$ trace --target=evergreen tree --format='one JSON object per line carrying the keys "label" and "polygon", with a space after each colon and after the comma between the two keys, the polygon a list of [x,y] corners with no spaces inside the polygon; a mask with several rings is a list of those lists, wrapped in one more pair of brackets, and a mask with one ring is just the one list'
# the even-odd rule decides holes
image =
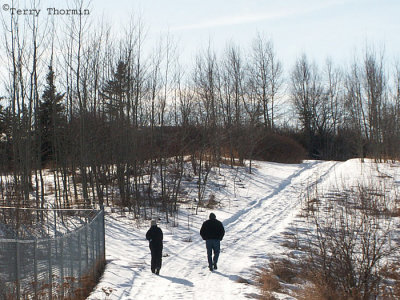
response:
{"label": "evergreen tree", "polygon": [[64,124],[64,114],[65,108],[62,102],[64,94],[57,92],[54,81],[55,77],[52,66],[50,64],[46,79],[47,84],[43,93],[39,109],[39,117],[40,127],[39,125],[41,140],[41,151],[42,163],[55,160],[58,142],[62,133],[62,129]]}
{"label": "evergreen tree", "polygon": [[112,79],[108,80],[101,93],[105,100],[106,104],[107,114],[109,115],[110,121],[112,121],[124,119],[126,102],[126,99],[128,91],[128,78],[127,65],[122,61],[118,61],[117,68],[113,75]]}
{"label": "evergreen tree", "polygon": [[[0,170],[3,171],[9,169],[12,158],[11,133],[11,118],[10,107],[5,107],[0,104],[0,162],[1,160],[0,166]],[[0,97],[0,101],[4,98]]]}

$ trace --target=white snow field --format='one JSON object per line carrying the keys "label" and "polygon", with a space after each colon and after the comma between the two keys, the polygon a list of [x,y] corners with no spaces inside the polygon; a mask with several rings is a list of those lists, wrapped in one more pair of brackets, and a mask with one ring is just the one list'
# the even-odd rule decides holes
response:
{"label": "white snow field", "polygon": [[[278,255],[284,250],[280,245],[284,240],[282,233],[290,229],[290,225],[297,218],[300,211],[302,198],[307,187],[315,183],[321,188],[356,183],[360,180],[370,180],[382,174],[391,178],[398,189],[400,185],[400,163],[376,164],[369,160],[362,164],[358,158],[344,162],[320,161],[308,161],[295,165],[261,162],[257,162],[253,174],[249,174],[245,168],[232,169],[226,166],[211,176],[208,189],[221,204],[213,209],[201,209],[196,216],[190,207],[181,206],[175,225],[166,224],[162,215],[159,225],[164,233],[163,265],[159,276],[152,274],[150,270],[150,253],[145,236],[151,221],[138,222],[129,214],[114,213],[108,212],[106,218],[106,251],[107,265],[101,281],[88,299],[248,299],[261,293],[254,283],[256,270],[266,264],[271,254]],[[206,220],[210,212],[214,212],[219,220],[223,222],[226,233],[221,245],[221,252],[217,270],[213,272],[208,271],[205,243],[200,237],[199,232],[202,222]],[[295,299],[290,296],[281,294],[276,296],[282,299]]]}

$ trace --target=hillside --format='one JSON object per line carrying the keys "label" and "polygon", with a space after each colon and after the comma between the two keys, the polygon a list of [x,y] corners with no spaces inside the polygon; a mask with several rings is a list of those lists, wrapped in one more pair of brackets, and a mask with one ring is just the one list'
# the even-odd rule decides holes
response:
{"label": "hillside", "polygon": [[[357,184],[362,180],[368,181],[372,178],[391,178],[397,188],[400,188],[400,164],[376,164],[370,161],[362,164],[357,159],[344,162],[322,161],[307,161],[301,164],[292,165],[273,163],[257,162],[253,174],[249,174],[243,166],[234,170],[227,167],[220,170],[219,174],[213,172],[209,188],[218,203],[214,209],[202,208],[196,216],[190,204],[182,204],[177,218],[174,223],[166,224],[162,217],[159,225],[164,232],[163,266],[159,277],[150,272],[150,252],[144,236],[151,222],[137,222],[127,213],[108,211],[106,219],[106,240],[107,266],[100,283],[88,299],[245,299],[260,294],[255,282],[256,271],[267,263],[271,255],[279,255],[285,251],[281,245],[285,240],[285,233],[301,231],[302,222],[299,215],[304,194],[309,187],[317,184],[320,189],[329,189],[335,186]],[[221,252],[218,270],[211,273],[208,269],[205,246],[199,234],[199,229],[212,210],[223,223],[227,232],[221,244]],[[281,299],[293,299],[290,295],[274,294]]]}

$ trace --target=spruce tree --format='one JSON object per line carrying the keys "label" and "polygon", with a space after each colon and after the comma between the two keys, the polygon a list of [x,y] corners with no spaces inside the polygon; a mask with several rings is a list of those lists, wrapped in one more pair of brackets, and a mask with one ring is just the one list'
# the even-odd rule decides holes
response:
{"label": "spruce tree", "polygon": [[119,120],[124,119],[125,111],[126,98],[128,90],[128,74],[127,65],[123,61],[119,61],[116,70],[113,74],[112,79],[108,80],[101,93],[106,102],[106,106],[107,112],[111,121]]}
{"label": "spruce tree", "polygon": [[62,102],[64,94],[57,92],[54,81],[55,79],[55,75],[51,64],[50,66],[46,78],[47,83],[40,102],[39,112],[39,116],[41,139],[41,152],[42,164],[56,159],[57,144],[60,139],[59,134],[62,134],[62,130],[64,122],[64,114],[65,108]]}

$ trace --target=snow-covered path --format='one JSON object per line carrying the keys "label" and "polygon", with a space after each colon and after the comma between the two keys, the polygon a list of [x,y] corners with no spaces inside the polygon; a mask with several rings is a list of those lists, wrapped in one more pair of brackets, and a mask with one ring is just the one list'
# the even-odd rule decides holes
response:
{"label": "snow-covered path", "polygon": [[[300,208],[301,197],[307,187],[317,182],[334,181],[337,176],[338,170],[347,172],[350,168],[345,163],[312,161],[297,165],[291,165],[257,162],[257,167],[252,175],[240,171],[234,185],[233,175],[231,171],[223,170],[220,179],[225,185],[223,189],[214,188],[213,192],[218,200],[222,201],[222,207],[214,210],[218,219],[222,221],[226,230],[226,235],[221,244],[221,253],[217,271],[210,272],[207,267],[205,244],[199,235],[200,224],[208,218],[209,210],[203,210],[197,215],[191,215],[189,210],[180,213],[179,225],[175,227],[160,225],[164,232],[164,249],[163,266],[159,277],[150,272],[150,253],[147,242],[144,237],[149,224],[139,225],[132,219],[114,214],[109,214],[106,221],[107,265],[104,276],[95,291],[88,299],[248,299],[248,295],[254,295],[259,293],[255,285],[245,283],[254,279],[255,268],[263,264],[270,254],[279,251],[280,235],[298,213]],[[354,167],[353,172],[359,172]]]}

